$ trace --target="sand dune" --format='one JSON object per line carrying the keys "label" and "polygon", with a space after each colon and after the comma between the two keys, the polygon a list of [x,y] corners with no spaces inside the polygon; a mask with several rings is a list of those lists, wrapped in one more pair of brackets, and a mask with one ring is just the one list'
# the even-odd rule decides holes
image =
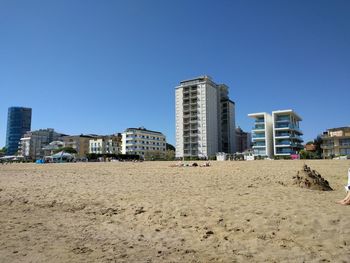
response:
{"label": "sand dune", "polygon": [[[171,162],[49,164],[45,165],[23,164],[0,165],[0,262],[282,262],[350,262],[350,208],[334,203],[345,196],[344,187],[347,181],[347,170],[350,166],[350,161],[325,161],[264,161],[242,162],[213,162],[211,167],[170,167]],[[305,163],[315,169],[327,180],[334,191],[317,191],[300,188],[293,184],[293,178]]]}

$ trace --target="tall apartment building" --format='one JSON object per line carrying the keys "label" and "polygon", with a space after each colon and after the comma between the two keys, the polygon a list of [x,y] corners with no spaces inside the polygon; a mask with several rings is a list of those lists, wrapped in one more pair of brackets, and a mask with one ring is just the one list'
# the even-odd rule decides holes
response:
{"label": "tall apartment building", "polygon": [[209,76],[202,76],[194,79],[181,81],[179,86],[176,87],[175,96],[176,120],[176,157],[192,157],[207,158],[214,155],[218,152],[235,153],[235,103],[228,98],[228,87],[223,84],[215,84]]}
{"label": "tall apartment building", "polygon": [[348,127],[342,127],[329,129],[325,132],[323,134],[321,138],[322,138],[322,143],[321,147],[323,152],[323,156],[324,158],[337,156],[342,155],[346,155],[350,156],[350,126]]}
{"label": "tall apartment building", "polygon": [[53,141],[56,141],[60,139],[64,135],[56,132],[52,129],[48,128],[49,129],[42,129],[34,131],[30,131],[24,134],[24,136],[20,139],[19,150],[20,155],[21,155],[27,158],[34,159],[38,159],[44,157],[44,150],[43,148]]}
{"label": "tall apartment building", "polygon": [[265,157],[272,158],[274,150],[273,145],[272,116],[264,111],[260,113],[256,113],[248,114],[249,117],[254,118],[254,125],[252,129],[253,154],[256,156],[260,156]]}
{"label": "tall apartment building", "polygon": [[163,156],[166,152],[166,138],[161,132],[148,130],[142,127],[138,128],[130,128],[126,129],[124,133],[122,133],[122,154],[135,154],[139,155],[143,157],[150,155],[159,155]]}
{"label": "tall apartment building", "polygon": [[274,156],[286,156],[299,153],[303,148],[301,135],[303,134],[299,127],[299,123],[302,119],[292,110],[279,110],[272,112],[272,116],[266,112],[249,114],[247,116],[254,118],[255,122],[252,131],[253,149],[254,155],[258,156],[258,155],[271,158]]}
{"label": "tall apartment building", "polygon": [[294,154],[297,154],[304,148],[302,144],[303,140],[301,137],[303,134],[300,129],[299,122],[303,120],[299,115],[292,110],[280,110],[272,112],[273,124],[274,156],[282,156]]}
{"label": "tall apartment building", "polygon": [[122,137],[120,133],[119,134],[103,136],[99,136],[95,138],[89,140],[89,153],[102,154],[117,154],[121,153],[121,139]]}
{"label": "tall apartment building", "polygon": [[18,151],[19,147],[20,140],[26,132],[30,131],[31,125],[32,109],[23,107],[8,107],[7,129],[6,140],[7,155],[13,155]]}

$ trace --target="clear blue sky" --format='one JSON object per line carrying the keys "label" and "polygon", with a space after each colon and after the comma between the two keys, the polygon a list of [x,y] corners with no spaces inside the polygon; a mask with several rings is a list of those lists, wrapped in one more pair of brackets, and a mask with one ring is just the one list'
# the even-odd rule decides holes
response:
{"label": "clear blue sky", "polygon": [[122,131],[128,127],[142,126],[163,132],[171,143],[175,142],[174,88],[181,80],[205,74],[212,76],[215,82],[227,84],[230,88],[230,98],[236,102],[236,123],[246,130],[251,130],[252,120],[247,117],[248,113],[292,108],[303,117],[302,127],[305,141],[313,138],[327,128],[350,125],[350,0],[308,0],[244,1],[226,0],[200,1],[128,0],[80,1],[76,0],[36,1],[0,0],[0,146],[5,145],[7,110],[8,106],[24,106],[33,108],[32,129],[53,128],[60,132],[71,134],[87,133],[108,134]]}

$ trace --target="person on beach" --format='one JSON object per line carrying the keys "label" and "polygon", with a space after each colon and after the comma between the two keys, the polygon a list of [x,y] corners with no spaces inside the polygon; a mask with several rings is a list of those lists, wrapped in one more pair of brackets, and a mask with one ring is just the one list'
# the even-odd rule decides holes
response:
{"label": "person on beach", "polygon": [[347,194],[345,198],[337,202],[338,203],[344,205],[350,205],[350,169],[349,167],[348,174],[348,183],[346,187],[345,185],[345,188],[347,192]]}

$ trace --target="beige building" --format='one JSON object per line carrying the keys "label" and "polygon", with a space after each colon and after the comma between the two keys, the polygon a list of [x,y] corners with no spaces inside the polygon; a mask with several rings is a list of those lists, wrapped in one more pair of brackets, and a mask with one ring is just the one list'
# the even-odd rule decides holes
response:
{"label": "beige building", "polygon": [[342,127],[329,129],[325,132],[323,133],[322,138],[322,143],[321,147],[323,152],[323,158],[338,156],[342,155],[346,155],[350,156],[350,126],[348,127]]}
{"label": "beige building", "polygon": [[100,136],[89,140],[89,153],[102,154],[117,154],[121,153],[121,139],[122,137],[120,133],[114,135]]}
{"label": "beige building", "polygon": [[19,148],[19,154],[26,158],[33,159],[33,160],[42,158],[45,154],[43,148],[53,141],[57,141],[58,140],[64,136],[63,134],[55,132],[54,129],[49,128],[47,129],[41,129],[34,131],[30,131],[26,132],[22,138],[20,139]]}
{"label": "beige building", "polygon": [[96,135],[84,135],[82,134],[80,135],[64,136],[62,139],[64,143],[64,147],[70,147],[76,150],[77,152],[76,156],[79,158],[84,157],[89,153],[89,140],[96,137]]}

